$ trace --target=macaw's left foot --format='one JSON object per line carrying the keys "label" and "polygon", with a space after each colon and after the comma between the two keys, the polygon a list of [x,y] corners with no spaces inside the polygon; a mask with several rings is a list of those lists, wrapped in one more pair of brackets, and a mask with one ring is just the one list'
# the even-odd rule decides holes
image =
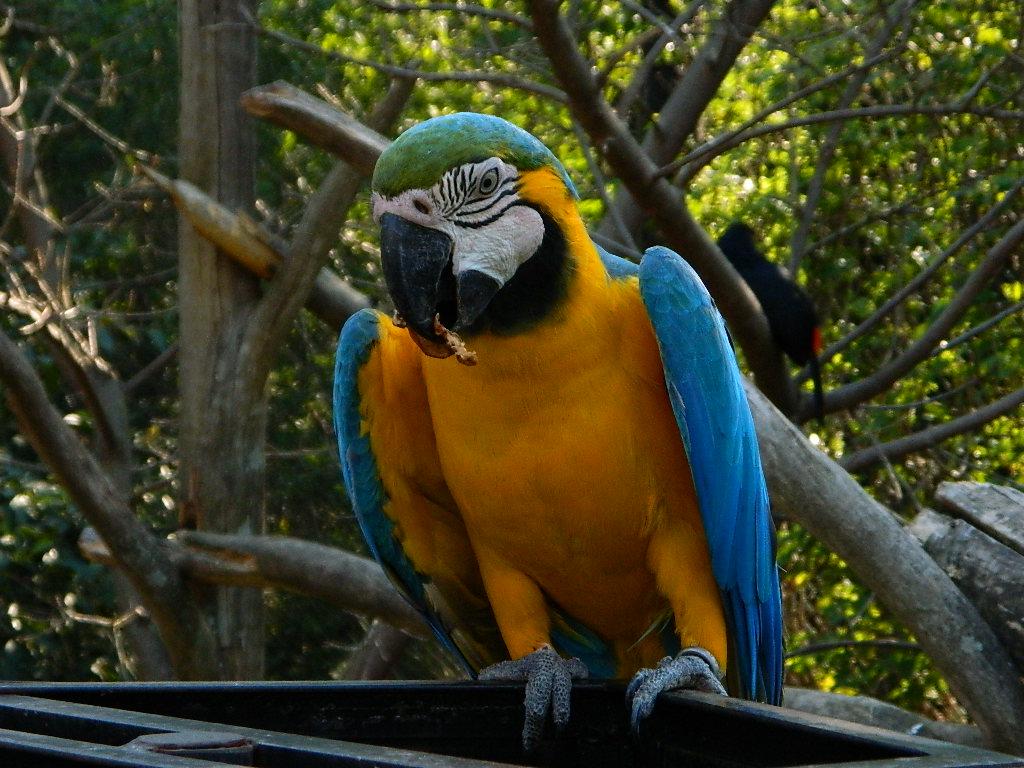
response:
{"label": "macaw's left foot", "polygon": [[695,690],[728,695],[721,681],[722,674],[716,660],[711,653],[701,647],[691,647],[683,650],[676,656],[663,658],[655,669],[645,668],[638,671],[629,684],[626,694],[627,702],[631,707],[631,725],[633,732],[637,734],[641,722],[649,716],[660,693],[676,689]]}
{"label": "macaw's left foot", "polygon": [[522,738],[523,749],[530,753],[539,743],[549,709],[556,728],[560,731],[569,721],[572,680],[587,678],[588,670],[578,658],[563,659],[550,645],[545,645],[519,660],[499,662],[483,669],[479,674],[480,680],[498,680],[526,682],[525,705],[525,719]]}

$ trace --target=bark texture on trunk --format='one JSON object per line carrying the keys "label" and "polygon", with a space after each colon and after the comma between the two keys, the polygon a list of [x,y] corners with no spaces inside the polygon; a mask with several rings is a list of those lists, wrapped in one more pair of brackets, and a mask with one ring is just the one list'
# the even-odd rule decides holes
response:
{"label": "bark texture on trunk", "polygon": [[[182,218],[179,225],[179,307],[182,344],[180,356],[180,442],[181,514],[183,526],[224,533],[262,533],[264,510],[264,445],[267,405],[265,387],[245,374],[249,356],[245,339],[259,295],[259,280],[228,258],[220,258],[213,247]],[[180,175],[231,210],[250,210],[254,197],[255,138],[250,120],[239,104],[240,95],[255,83],[255,35],[244,14],[255,14],[255,0],[181,0],[179,7],[181,77],[179,145]],[[217,638],[221,676],[228,679],[246,679],[262,677],[264,620],[260,591],[218,586],[208,595],[207,612]]]}

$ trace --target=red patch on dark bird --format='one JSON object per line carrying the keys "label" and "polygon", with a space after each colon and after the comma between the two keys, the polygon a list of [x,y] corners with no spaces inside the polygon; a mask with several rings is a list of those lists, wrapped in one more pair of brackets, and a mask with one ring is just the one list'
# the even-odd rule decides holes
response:
{"label": "red patch on dark bird", "polygon": [[812,332],[812,349],[815,356],[819,356],[823,348],[822,336],[820,328],[815,327]]}

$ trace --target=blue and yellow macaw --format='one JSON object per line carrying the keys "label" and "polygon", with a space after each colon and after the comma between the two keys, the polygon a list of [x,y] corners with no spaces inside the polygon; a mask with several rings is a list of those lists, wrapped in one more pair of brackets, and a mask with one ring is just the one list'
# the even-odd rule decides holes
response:
{"label": "blue and yellow macaw", "polygon": [[578,212],[576,192],[563,166],[534,136],[497,117],[462,113],[430,119],[404,132],[380,157],[373,176],[373,217],[380,225],[382,270],[396,309],[395,319],[369,309],[355,314],[341,332],[335,371],[335,419],[346,488],[370,549],[401,591],[421,611],[443,644],[474,674],[527,681],[525,746],[536,745],[549,711],[559,727],[566,722],[572,678],[628,678],[634,728],[650,712],[659,691],[681,687],[723,692],[722,671],[732,694],[778,704],[782,693],[782,621],[772,522],[753,424],[723,320],[695,272],[674,251],[649,248],[639,266],[604,251],[590,239]]}

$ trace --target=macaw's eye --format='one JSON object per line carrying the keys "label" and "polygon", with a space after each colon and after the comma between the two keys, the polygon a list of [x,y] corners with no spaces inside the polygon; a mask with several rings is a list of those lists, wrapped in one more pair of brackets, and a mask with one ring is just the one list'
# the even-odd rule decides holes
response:
{"label": "macaw's eye", "polygon": [[478,188],[480,193],[486,195],[491,194],[497,188],[499,180],[499,173],[497,168],[491,168],[481,177]]}

